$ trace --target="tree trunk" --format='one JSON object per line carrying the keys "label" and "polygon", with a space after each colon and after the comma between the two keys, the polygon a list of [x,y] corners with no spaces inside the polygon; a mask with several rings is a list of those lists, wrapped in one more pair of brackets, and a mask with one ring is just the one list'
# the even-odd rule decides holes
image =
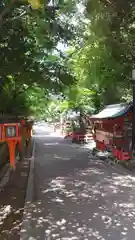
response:
{"label": "tree trunk", "polygon": [[83,111],[81,108],[80,110],[79,122],[80,126],[80,131],[85,134],[86,132],[86,128],[83,116]]}

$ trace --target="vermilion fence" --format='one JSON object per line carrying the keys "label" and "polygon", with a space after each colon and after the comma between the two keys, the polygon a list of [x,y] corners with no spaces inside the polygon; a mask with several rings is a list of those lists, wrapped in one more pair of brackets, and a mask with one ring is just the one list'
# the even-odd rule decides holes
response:
{"label": "vermilion fence", "polygon": [[10,167],[13,169],[17,168],[16,167],[16,150],[21,154],[23,150],[23,146],[28,144],[31,138],[32,132],[31,134],[33,122],[31,121],[29,121],[23,118],[7,116],[1,116],[0,121],[0,142],[3,143],[7,143],[7,144],[9,151],[9,155]]}

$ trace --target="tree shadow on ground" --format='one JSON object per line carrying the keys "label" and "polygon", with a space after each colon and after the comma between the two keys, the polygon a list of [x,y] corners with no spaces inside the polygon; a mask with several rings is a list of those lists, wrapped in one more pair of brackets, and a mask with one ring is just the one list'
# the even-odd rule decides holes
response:
{"label": "tree shadow on ground", "polygon": [[21,239],[30,239],[65,240],[69,239],[92,240],[96,239],[105,240],[134,240],[135,232],[135,190],[135,177],[124,172],[120,172],[104,164],[104,162],[90,155],[89,151],[78,146],[74,147],[67,143],[63,143],[58,139],[46,139],[46,141],[39,142],[36,147],[35,164],[34,177],[35,175],[34,195],[33,202],[26,204],[23,224],[21,232]]}

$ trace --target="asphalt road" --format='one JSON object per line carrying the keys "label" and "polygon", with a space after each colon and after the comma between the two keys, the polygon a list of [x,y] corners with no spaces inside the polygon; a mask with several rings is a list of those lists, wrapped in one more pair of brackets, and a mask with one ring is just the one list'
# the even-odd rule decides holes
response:
{"label": "asphalt road", "polygon": [[32,188],[34,185],[34,195],[31,203],[26,203],[24,219],[21,234],[21,239],[37,240],[39,239],[44,240],[94,240],[98,239],[103,240],[135,240],[135,177],[131,175],[123,169],[123,171],[117,169],[117,165],[113,168],[102,161],[90,155],[89,150],[73,144],[68,140],[64,140],[57,136],[50,135],[49,130],[45,132],[43,126],[36,128],[34,164],[34,179]]}

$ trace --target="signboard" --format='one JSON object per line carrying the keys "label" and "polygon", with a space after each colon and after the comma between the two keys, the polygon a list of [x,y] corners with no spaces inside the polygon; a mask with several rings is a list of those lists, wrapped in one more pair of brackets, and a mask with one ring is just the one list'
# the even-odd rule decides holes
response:
{"label": "signboard", "polygon": [[20,124],[18,123],[5,123],[7,124],[2,124],[2,129],[1,127],[2,131],[2,141],[7,141],[11,139],[18,139],[20,137],[20,133],[19,128],[20,130]]}
{"label": "signboard", "polygon": [[8,138],[16,137],[16,126],[5,126],[5,137]]}

